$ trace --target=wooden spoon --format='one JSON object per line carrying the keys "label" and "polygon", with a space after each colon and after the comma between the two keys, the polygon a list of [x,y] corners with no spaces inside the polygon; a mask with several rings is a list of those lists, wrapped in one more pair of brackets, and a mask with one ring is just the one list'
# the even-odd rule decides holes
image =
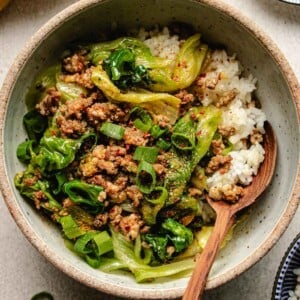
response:
{"label": "wooden spoon", "polygon": [[195,300],[200,299],[204,291],[208,275],[219,248],[228,231],[234,222],[236,213],[246,207],[254,203],[257,198],[266,188],[270,182],[274,172],[277,153],[277,145],[274,133],[269,123],[265,123],[265,129],[264,142],[265,158],[257,174],[250,185],[244,188],[244,195],[234,205],[224,201],[213,201],[208,196],[207,200],[216,212],[216,220],[213,231],[201,255],[196,255],[196,265],[182,300]]}

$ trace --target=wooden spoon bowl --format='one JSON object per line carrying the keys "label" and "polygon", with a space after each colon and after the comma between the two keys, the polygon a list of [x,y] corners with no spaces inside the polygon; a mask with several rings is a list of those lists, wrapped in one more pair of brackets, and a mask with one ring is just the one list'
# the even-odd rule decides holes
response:
{"label": "wooden spoon bowl", "polygon": [[265,157],[263,162],[259,169],[258,174],[253,179],[251,184],[244,188],[244,195],[239,200],[239,201],[233,204],[223,201],[214,201],[208,197],[207,198],[208,203],[212,206],[216,213],[216,220],[213,231],[201,255],[196,255],[196,265],[182,300],[195,300],[201,298],[204,291],[208,275],[220,246],[228,231],[233,224],[235,220],[236,213],[254,203],[255,201],[262,193],[266,189],[270,182],[274,172],[277,154],[277,144],[275,135],[271,126],[267,121],[265,127],[264,143]]}

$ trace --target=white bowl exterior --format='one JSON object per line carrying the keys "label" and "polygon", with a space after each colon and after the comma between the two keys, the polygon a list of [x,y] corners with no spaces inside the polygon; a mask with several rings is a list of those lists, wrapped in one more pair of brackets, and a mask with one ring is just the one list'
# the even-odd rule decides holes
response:
{"label": "white bowl exterior", "polygon": [[[4,85],[3,102],[9,101],[6,107],[1,107],[6,113],[3,126],[2,137],[4,159],[1,163],[8,180],[1,174],[1,184],[4,195],[14,217],[25,234],[38,249],[53,263],[68,274],[81,281],[105,292],[123,296],[139,298],[172,298],[181,296],[189,278],[165,279],[149,284],[137,284],[132,277],[122,274],[107,274],[91,268],[66,248],[61,237],[59,230],[47,220],[39,215],[19,194],[13,184],[14,175],[23,168],[15,154],[16,146],[26,138],[22,123],[22,118],[26,110],[24,96],[33,79],[45,65],[51,65],[71,43],[93,39],[115,26],[128,29],[156,24],[166,25],[170,22],[179,21],[191,24],[211,43],[218,45],[225,45],[229,53],[235,53],[245,68],[245,73],[252,73],[258,80],[258,89],[256,94],[278,138],[278,158],[276,172],[271,185],[252,209],[248,219],[237,227],[233,239],[220,253],[212,269],[208,283],[208,288],[216,286],[236,276],[258,260],[273,245],[289,222],[296,208],[298,201],[292,194],[297,182],[299,165],[299,119],[294,97],[299,87],[292,74],[291,80],[286,78],[286,73],[281,69],[286,63],[280,53],[274,54],[278,50],[272,43],[267,46],[263,43],[264,39],[254,27],[246,28],[241,22],[234,9],[230,17],[216,1],[146,0],[120,0],[94,1],[84,0],[60,14],[34,36],[12,69]],[[292,80],[297,86],[291,87]]]}

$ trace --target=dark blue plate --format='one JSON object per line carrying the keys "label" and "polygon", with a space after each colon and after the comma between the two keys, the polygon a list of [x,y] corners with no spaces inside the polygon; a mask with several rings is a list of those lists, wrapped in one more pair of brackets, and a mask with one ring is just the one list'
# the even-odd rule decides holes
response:
{"label": "dark blue plate", "polygon": [[287,300],[289,296],[289,291],[295,289],[297,282],[297,275],[293,274],[293,270],[300,267],[300,234],[298,234],[289,247],[284,256],[280,264],[275,280],[273,291],[272,300]]}

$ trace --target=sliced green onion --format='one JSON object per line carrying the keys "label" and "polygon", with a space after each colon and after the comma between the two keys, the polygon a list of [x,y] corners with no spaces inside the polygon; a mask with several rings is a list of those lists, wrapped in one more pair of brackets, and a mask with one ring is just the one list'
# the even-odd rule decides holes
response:
{"label": "sliced green onion", "polygon": [[195,135],[192,139],[192,137],[187,135],[188,134],[177,133],[173,133],[171,137],[172,144],[177,148],[184,151],[188,150],[192,150],[195,146]]}
{"label": "sliced green onion", "polygon": [[54,300],[54,297],[49,293],[45,291],[41,292],[32,296],[31,300]]}
{"label": "sliced green onion", "polygon": [[135,151],[133,157],[134,160],[138,160],[139,161],[143,160],[149,163],[153,163],[156,161],[158,153],[158,148],[156,147],[150,147],[142,146],[138,146]]}
{"label": "sliced green onion", "polygon": [[151,129],[152,125],[152,119],[149,113],[147,112],[143,109],[139,107],[135,107],[130,111],[130,115],[133,120],[134,126],[144,132],[148,132]]}
{"label": "sliced green onion", "polygon": [[[168,196],[168,192],[166,188],[162,187],[155,187],[151,193],[147,198],[146,196],[146,200],[150,203],[154,205],[163,205],[165,202]],[[153,196],[157,198],[152,198]]]}
{"label": "sliced green onion", "polygon": [[109,122],[104,122],[106,123],[103,123],[100,129],[100,132],[105,135],[109,137],[117,140],[121,140],[123,137],[125,130],[122,126],[114,124]]}
{"label": "sliced green onion", "polygon": [[153,125],[150,131],[150,134],[156,139],[158,138],[167,132],[167,129],[163,128],[162,128],[158,125]]}
{"label": "sliced green onion", "polygon": [[171,147],[171,143],[161,138],[159,138],[156,144],[156,146],[160,148],[161,149],[166,151],[167,150]]}
{"label": "sliced green onion", "polygon": [[96,248],[96,253],[99,257],[100,256],[104,254],[113,250],[113,246],[111,237],[110,236],[107,232],[108,231],[103,231],[98,233],[94,236],[93,241],[95,242]]}
{"label": "sliced green onion", "polygon": [[89,246],[89,242],[93,239],[96,234],[96,232],[93,232],[91,231],[84,234],[84,235],[77,239],[76,243],[74,245],[74,250],[80,254],[88,254],[93,252],[93,249]]}
{"label": "sliced green onion", "polygon": [[95,268],[99,268],[101,261],[100,257],[104,254],[113,250],[112,239],[106,231],[100,232],[95,232],[91,231],[86,233],[77,240],[74,246],[74,250],[81,255],[84,255],[85,259],[89,265]]}
{"label": "sliced green onion", "polygon": [[136,181],[137,185],[141,191],[142,192],[146,194],[147,194],[151,193],[155,186],[156,182],[156,176],[155,171],[153,165],[143,160],[139,163],[137,172]]}
{"label": "sliced green onion", "polygon": [[72,217],[73,216],[67,215],[69,216],[65,216],[61,217],[59,221],[62,227],[63,231],[67,238],[72,239],[80,236],[84,234],[86,232],[80,228],[77,224]]}
{"label": "sliced green onion", "polygon": [[101,260],[100,257],[95,257],[88,255],[86,255],[85,258],[86,262],[92,267],[96,269],[97,268],[99,268],[101,264]]}

